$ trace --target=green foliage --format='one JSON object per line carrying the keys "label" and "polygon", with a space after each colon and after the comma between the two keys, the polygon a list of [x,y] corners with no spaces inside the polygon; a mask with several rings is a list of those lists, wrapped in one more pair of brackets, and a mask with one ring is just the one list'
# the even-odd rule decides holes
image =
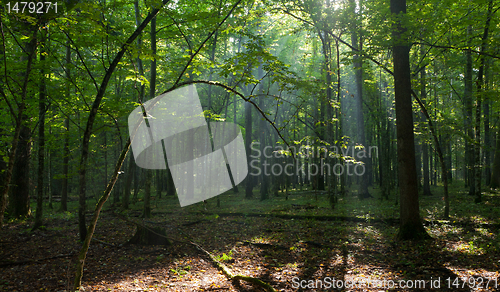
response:
{"label": "green foliage", "polygon": [[180,267],[173,269],[175,268],[170,269],[170,272],[179,277],[180,278],[182,278],[182,276],[188,274],[191,267],[189,266],[183,266],[185,267]]}
{"label": "green foliage", "polygon": [[224,253],[222,255],[216,256],[215,257],[217,261],[221,262],[228,261],[232,260],[232,249],[228,254]]}

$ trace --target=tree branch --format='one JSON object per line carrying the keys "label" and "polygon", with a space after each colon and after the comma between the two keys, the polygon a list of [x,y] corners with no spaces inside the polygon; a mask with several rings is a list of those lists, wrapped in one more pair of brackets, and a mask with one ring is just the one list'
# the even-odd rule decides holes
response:
{"label": "tree branch", "polygon": [[[219,82],[213,81],[195,80],[191,80],[193,81],[188,81],[180,83],[165,91],[162,94],[172,91],[180,87],[190,84],[199,84],[197,83],[212,85],[219,86],[237,95],[247,102],[248,102],[254,106],[267,122],[269,122],[275,130],[283,142],[290,148],[290,146],[281,133],[277,128],[274,122],[269,119],[264,112],[260,109],[258,105],[254,103],[251,99],[252,95],[247,98],[242,94],[233,88]],[[294,157],[294,153],[292,151],[292,157]]]}
{"label": "tree branch", "polygon": [[225,17],[218,25],[216,29],[211,32],[208,36],[202,43],[194,54],[192,54],[192,55],[179,75],[173,87],[177,87],[176,86],[180,81],[187,69],[194,59],[197,54],[201,51],[205,44],[215,33],[227,19],[232,13],[236,7],[240,4],[242,0],[238,0],[238,2],[233,6],[229,12]]}
{"label": "tree branch", "polygon": [[[345,45],[353,51],[358,53],[360,55],[369,60],[373,62],[390,74],[394,75],[392,71],[384,65],[370,56],[367,55],[362,51],[354,47],[348,43],[343,40],[338,36],[329,31],[324,31],[341,43]],[[295,15],[288,11],[284,9],[282,9],[283,12],[297,19],[318,29],[319,29],[315,24],[298,16]]]}

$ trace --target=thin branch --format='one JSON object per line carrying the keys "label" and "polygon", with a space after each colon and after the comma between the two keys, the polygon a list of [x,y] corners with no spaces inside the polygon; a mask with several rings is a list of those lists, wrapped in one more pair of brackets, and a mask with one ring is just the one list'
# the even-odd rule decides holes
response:
{"label": "thin branch", "polygon": [[312,126],[308,122],[304,121],[297,116],[296,119],[302,123],[311,130],[317,135],[320,136],[320,133]]}
{"label": "thin branch", "polygon": [[[84,94],[82,90],[75,81],[71,78],[68,79],[64,74],[64,76],[57,71],[53,73],[58,75],[56,76],[60,76],[63,79],[65,79],[69,81],[81,95],[82,97],[85,95]],[[64,73],[67,73],[67,66],[63,65],[61,61],[57,57],[55,53],[52,55],[57,62]],[[87,110],[90,110],[90,106],[86,100],[82,98],[87,108]],[[72,62],[69,62],[78,69],[83,70],[82,68]],[[63,98],[64,101],[69,104],[75,104],[71,102],[72,101]],[[53,53],[53,52],[49,47],[48,50],[49,52]],[[57,100],[55,103],[58,104]],[[54,100],[53,98],[50,99]]]}
{"label": "thin branch", "polygon": [[464,98],[459,94],[451,82],[447,79],[448,84],[449,84],[453,91],[459,98],[462,102]]}
{"label": "thin branch", "polygon": [[[357,52],[359,55],[373,62],[390,74],[394,75],[392,71],[384,65],[370,56],[364,53],[363,51],[356,48],[351,45],[343,40],[338,36],[329,31],[324,31],[341,43],[345,45],[353,51]],[[295,18],[316,28],[315,24],[298,16],[297,16],[290,12],[284,9],[282,9],[283,12]]]}
{"label": "thin branch", "polygon": [[7,27],[7,29],[9,33],[13,38],[16,43],[21,49],[24,54],[28,54],[25,49],[17,39],[15,35],[9,27]]}
{"label": "thin branch", "polygon": [[[248,102],[254,106],[267,122],[269,122],[275,130],[283,142],[289,147],[291,146],[288,143],[284,138],[281,133],[277,128],[274,122],[269,119],[264,112],[260,109],[258,105],[254,103],[251,99],[252,96],[248,97],[248,98],[233,88],[221,83],[215,81],[193,80],[192,81],[188,81],[180,83],[165,91],[162,94],[172,91],[185,85],[192,84],[205,84],[219,86],[237,95],[247,102]],[[294,155],[292,152],[292,158]]]}
{"label": "thin branch", "polygon": [[15,117],[16,116],[15,112],[4,91],[3,88],[0,88],[0,94],[3,98],[7,104],[12,117]]}
{"label": "thin branch", "polygon": [[416,42],[412,44],[431,46],[429,47],[439,48],[456,50],[465,51],[469,51],[479,55],[482,55],[490,57],[496,59],[500,59],[500,56],[494,55],[488,53],[475,50],[474,50],[469,47],[460,47],[450,46],[440,45],[430,44],[426,42]]}
{"label": "thin branch", "polygon": [[120,140],[120,145],[123,145],[123,141],[119,125],[117,119],[114,117],[108,112],[102,109],[100,110],[107,115],[108,115],[115,125],[118,132],[118,136]]}
{"label": "thin branch", "polygon": [[53,103],[65,117],[66,118],[74,125],[79,129],[83,131],[84,129],[77,123],[72,119],[71,120],[70,115],[65,112],[62,108],[59,101],[55,99],[52,95],[48,95],[48,98],[55,103]]}
{"label": "thin branch", "polygon": [[[6,53],[5,36],[3,22],[0,18],[0,24],[2,36],[3,56],[4,66],[4,70],[5,82],[7,86],[9,91],[12,95],[15,103],[19,106],[19,104],[15,98],[15,95],[13,91],[10,86],[10,84],[7,79],[9,75],[8,76],[7,69],[7,64]],[[8,100],[3,90],[2,91],[2,95],[4,96],[5,100],[8,105],[10,110],[13,117],[15,117],[15,111],[14,111],[12,106]],[[20,86],[19,82],[17,86]]]}
{"label": "thin branch", "polygon": [[216,29],[211,32],[208,36],[202,43],[197,50],[191,57],[185,66],[178,78],[174,84],[174,87],[178,84],[189,66],[192,62],[197,54],[201,51],[205,44],[215,33],[222,25],[233,12],[236,7],[242,2],[242,0],[238,0],[238,2],[234,5],[233,6],[229,12],[225,17],[218,25]]}
{"label": "thin branch", "polygon": [[[87,73],[92,80],[97,91],[99,90],[99,87],[96,80],[95,79],[87,66],[80,53],[80,51],[77,46],[69,35],[66,31],[62,30],[63,32],[67,37],[73,45],[78,57],[82,63],[85,68],[87,72]],[[54,21],[58,22],[55,20],[54,20]]]}
{"label": "thin branch", "polygon": [[191,53],[192,51],[192,46],[190,41],[183,32],[179,25],[175,20],[173,17],[172,18],[168,12],[167,11],[167,15],[173,22],[182,36],[185,40],[187,44],[190,51]]}

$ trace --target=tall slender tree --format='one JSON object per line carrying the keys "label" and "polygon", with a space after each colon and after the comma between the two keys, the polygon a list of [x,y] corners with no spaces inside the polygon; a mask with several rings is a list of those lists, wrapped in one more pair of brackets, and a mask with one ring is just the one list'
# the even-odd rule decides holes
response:
{"label": "tall slender tree", "polygon": [[[41,77],[39,89],[39,107],[38,138],[38,173],[37,186],[38,184],[37,193],[37,205],[34,225],[33,230],[43,226],[43,207],[44,185],[45,152],[45,124],[46,102],[45,66],[45,55],[46,51],[44,46],[47,46],[46,37],[46,28],[42,33],[40,45],[41,49],[40,51]],[[49,184],[50,182],[50,175],[49,177]]]}
{"label": "tall slender tree", "polygon": [[407,38],[406,17],[406,0],[390,0],[391,13],[396,20],[392,31],[393,43],[394,84],[397,127],[397,148],[398,170],[400,205],[400,226],[398,238],[404,240],[423,239],[429,237],[421,221],[419,210],[418,189],[415,159],[415,149],[413,127],[412,100],[411,99],[411,76],[410,72],[409,47]]}

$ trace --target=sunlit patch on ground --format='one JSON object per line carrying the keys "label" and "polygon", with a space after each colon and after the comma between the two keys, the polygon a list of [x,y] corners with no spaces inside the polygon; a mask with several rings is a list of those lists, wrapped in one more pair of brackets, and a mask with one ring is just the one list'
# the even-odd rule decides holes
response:
{"label": "sunlit patch on ground", "polygon": [[[346,291],[419,291],[415,289],[400,288],[400,281],[420,280],[428,287],[433,280],[440,278],[443,286],[446,279],[460,284],[459,290],[455,286],[438,291],[498,291],[490,288],[461,289],[467,281],[499,277],[500,251],[497,222],[484,224],[485,216],[477,216],[469,212],[480,210],[484,205],[476,206],[463,215],[449,220],[442,220],[439,207],[433,208],[441,202],[423,202],[427,230],[434,240],[423,242],[399,242],[395,240],[398,229],[397,223],[384,219],[396,217],[394,203],[374,199],[361,201],[350,197],[343,198],[332,211],[320,197],[317,202],[313,193],[300,195],[291,195],[288,201],[281,197],[272,197],[270,201],[263,203],[256,199],[243,204],[236,196],[221,197],[222,208],[217,209],[213,200],[208,202],[209,212],[201,211],[199,205],[181,209],[175,207],[175,198],[161,199],[156,216],[147,220],[156,226],[164,226],[168,236],[176,240],[171,246],[122,245],[135,233],[135,226],[125,222],[107,212],[103,213],[94,237],[110,245],[92,241],[86,262],[83,284],[85,291],[262,291],[253,285],[228,281],[206,256],[190,245],[190,241],[200,244],[236,274],[256,277],[268,283],[279,291],[298,291],[294,286],[294,281],[305,280],[321,281],[327,277],[343,282],[361,280],[379,285],[371,289],[359,286],[343,289]],[[48,255],[69,254],[77,252],[80,246],[74,218],[65,214],[53,217],[46,230],[31,233],[26,222],[10,223],[2,232],[0,257],[12,261],[40,258],[39,249]],[[38,290],[46,288],[52,291],[69,291],[74,273],[74,258],[68,257],[3,267],[0,290],[13,291]],[[259,216],[267,214],[307,215],[316,217],[284,218]],[[140,211],[132,210],[126,214],[134,220],[139,220]],[[381,287],[384,282],[394,281],[396,286],[392,290]],[[458,198],[454,209],[467,209]],[[344,220],[330,220],[329,216],[346,216]],[[23,243],[14,246],[8,242]]]}

